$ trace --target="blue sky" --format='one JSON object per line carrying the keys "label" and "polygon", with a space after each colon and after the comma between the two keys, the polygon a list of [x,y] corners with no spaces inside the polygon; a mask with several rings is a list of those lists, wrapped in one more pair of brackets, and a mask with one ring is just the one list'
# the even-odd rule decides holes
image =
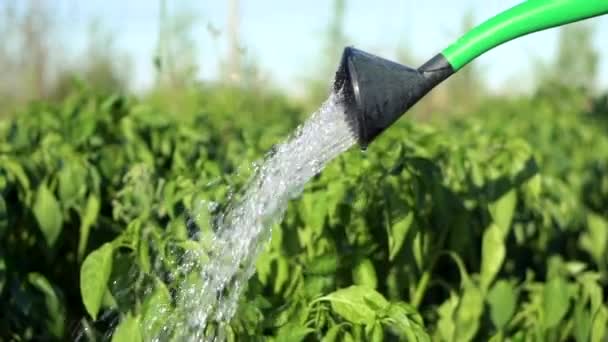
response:
{"label": "blue sky", "polygon": [[[468,11],[473,11],[476,24],[520,2],[512,0],[469,0],[461,1],[431,0],[420,1],[410,0],[348,0],[345,27],[350,45],[390,58],[394,57],[398,47],[406,43],[416,57],[422,59],[431,57],[458,38],[462,17]],[[288,1],[284,0],[241,0],[241,38],[248,54],[257,60],[265,72],[269,74],[274,82],[294,92],[298,91],[297,81],[316,71],[318,58],[322,53],[323,36],[331,11],[332,2],[327,0]],[[115,45],[122,51],[130,55],[133,61],[132,84],[138,90],[150,85],[154,78],[151,60],[157,44],[159,1],[143,0],[126,0],[91,1],[60,0],[51,3],[57,19],[57,28],[67,45],[61,48],[75,55],[86,43],[88,24],[95,18],[116,37]],[[497,48],[477,60],[493,89],[520,87],[530,84],[534,59],[545,60],[554,55],[557,30],[549,30],[524,37]],[[208,23],[224,32],[227,16],[227,1],[212,0],[206,1],[167,0],[170,12],[188,11],[197,17],[193,33],[201,64],[200,77],[206,79],[216,77],[218,68],[218,61],[226,54],[223,33],[217,45],[207,30]],[[608,16],[591,19],[596,25],[596,45],[601,54],[600,78],[602,87],[608,87],[608,44],[602,43],[608,41]]]}

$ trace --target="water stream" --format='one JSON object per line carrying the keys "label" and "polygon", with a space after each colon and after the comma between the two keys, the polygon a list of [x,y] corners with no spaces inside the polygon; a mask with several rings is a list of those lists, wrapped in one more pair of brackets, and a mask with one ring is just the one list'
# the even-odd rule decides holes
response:
{"label": "water stream", "polygon": [[166,322],[168,330],[179,333],[178,340],[191,341],[223,341],[223,327],[229,323],[237,308],[238,299],[255,270],[255,260],[270,236],[271,227],[282,219],[288,201],[301,193],[305,184],[314,176],[320,172],[328,162],[355,144],[354,123],[347,121],[340,94],[333,93],[311,117],[297,129],[293,135],[274,149],[261,164],[245,187],[241,196],[218,218],[217,225],[210,244],[209,260],[196,275],[197,281],[185,282],[179,286],[177,293],[178,310],[187,317],[187,321],[170,319]]}

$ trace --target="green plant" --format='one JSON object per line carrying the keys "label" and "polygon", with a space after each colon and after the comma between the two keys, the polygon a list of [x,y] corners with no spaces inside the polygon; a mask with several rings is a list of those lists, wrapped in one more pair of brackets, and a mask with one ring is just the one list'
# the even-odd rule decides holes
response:
{"label": "green plant", "polygon": [[[226,330],[228,340],[322,341],[537,340],[602,341],[608,321],[608,307],[606,297],[608,198],[605,125],[598,125],[596,116],[582,112],[584,98],[579,93],[565,92],[558,95],[539,94],[533,98],[489,100],[470,116],[434,127],[403,120],[363,153],[355,149],[336,159],[306,187],[300,198],[290,203],[283,221],[272,230],[272,238],[262,252],[236,315]],[[251,171],[246,167],[286,136],[303,117],[302,111],[279,96],[210,87],[203,92],[183,92],[184,111],[177,113],[160,95],[140,100],[127,97],[100,97],[86,92],[74,94],[59,105],[40,103],[0,125],[0,311],[6,314],[0,322],[0,338],[64,340],[75,330],[87,339],[148,340],[155,335],[167,340],[177,332],[160,329],[167,320],[186,322],[174,292],[179,284],[197,281],[196,272],[206,261],[210,220],[225,203],[230,191],[243,185]]]}

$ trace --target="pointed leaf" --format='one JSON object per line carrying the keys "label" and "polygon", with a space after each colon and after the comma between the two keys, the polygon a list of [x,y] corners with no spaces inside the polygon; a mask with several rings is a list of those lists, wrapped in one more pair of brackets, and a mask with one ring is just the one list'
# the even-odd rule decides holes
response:
{"label": "pointed leaf", "polygon": [[143,341],[141,334],[138,319],[130,315],[125,316],[122,320],[114,332],[112,338],[112,342],[139,342]]}
{"label": "pointed leaf", "polygon": [[485,230],[482,242],[482,261],[480,279],[480,285],[483,291],[487,289],[494,279],[501,268],[506,254],[506,249],[504,245],[503,236],[500,229],[497,225],[492,224],[490,227]]}
{"label": "pointed leaf", "polygon": [[605,306],[601,306],[595,314],[593,320],[591,332],[591,342],[598,342],[605,341],[606,336],[606,332],[608,325],[608,308]]}
{"label": "pointed leaf", "polygon": [[543,312],[544,318],[543,322],[546,329],[557,326],[565,316],[570,306],[570,298],[567,281],[559,277],[555,277],[545,284],[543,291]]}
{"label": "pointed leaf", "polygon": [[52,247],[55,243],[61,231],[62,225],[62,215],[60,206],[52,192],[44,184],[39,187],[33,209],[36,219],[48,245]]}
{"label": "pointed leaf", "polygon": [[370,259],[365,258],[361,261],[354,267],[353,272],[353,280],[354,284],[364,286],[375,289],[377,285],[377,278],[374,266]]}
{"label": "pointed leaf", "polygon": [[489,205],[489,210],[492,216],[495,223],[501,230],[504,236],[506,236],[510,228],[512,220],[515,210],[517,203],[517,194],[515,190],[511,190],[501,197],[496,201]]}
{"label": "pointed leaf", "polygon": [[108,281],[112,270],[112,264],[113,248],[110,243],[106,243],[99,248],[88,255],[82,264],[80,278],[81,295],[86,309],[93,319],[96,319],[103,300],[104,294],[106,290]]}
{"label": "pointed leaf", "polygon": [[464,292],[460,300],[455,316],[455,324],[456,328],[454,341],[472,341],[476,335],[479,328],[481,318],[483,311],[483,299],[481,291],[477,287],[470,283],[469,283],[464,287]]}
{"label": "pointed leaf", "polygon": [[511,319],[515,312],[517,301],[517,295],[513,286],[509,281],[499,280],[492,288],[488,294],[487,299],[490,306],[490,316],[493,323],[498,329],[504,329]]}
{"label": "pointed leaf", "polygon": [[338,290],[320,299],[330,301],[333,311],[351,323],[360,324],[366,324],[374,322],[380,310],[384,310],[388,307],[389,303],[381,294],[370,288],[362,286],[353,285],[347,288]]}
{"label": "pointed leaf", "polygon": [[99,213],[100,207],[100,202],[99,198],[95,195],[90,195],[87,200],[86,209],[85,207],[84,213],[81,214],[81,223],[79,233],[78,256],[80,260],[83,257],[88,243],[88,239],[91,227],[96,221]]}
{"label": "pointed leaf", "polygon": [[581,237],[580,246],[590,254],[598,265],[603,265],[605,260],[606,250],[608,243],[608,222],[602,217],[598,215],[590,213],[587,218],[587,222],[588,230]]}
{"label": "pointed leaf", "polygon": [[413,211],[410,211],[406,216],[397,222],[391,225],[388,238],[389,242],[389,260],[392,261],[402,248],[403,244],[413,222],[414,216]]}
{"label": "pointed leaf", "polygon": [[454,293],[449,298],[440,305],[437,311],[439,316],[439,320],[437,326],[437,330],[438,334],[441,338],[440,339],[444,341],[452,341],[453,339],[456,328],[454,319],[455,313],[458,308],[459,298]]}
{"label": "pointed leaf", "polygon": [[57,338],[63,337],[65,324],[66,315],[65,308],[56,291],[48,280],[42,275],[38,273],[28,273],[28,282],[43,294],[46,308],[46,327],[49,332]]}
{"label": "pointed leaf", "polygon": [[306,273],[314,275],[330,275],[335,273],[338,267],[338,256],[334,253],[330,253],[322,255],[316,257],[310,262],[308,264],[306,268]]}
{"label": "pointed leaf", "polygon": [[343,324],[337,324],[332,327],[328,330],[326,334],[321,341],[322,342],[334,342],[338,341],[338,336],[342,329]]}
{"label": "pointed leaf", "polygon": [[167,338],[162,333],[171,333],[164,330],[168,321],[172,309],[170,293],[162,281],[157,281],[154,290],[150,296],[145,299],[141,308],[142,333],[146,341],[159,340],[163,340]]}
{"label": "pointed leaf", "polygon": [[298,324],[290,323],[280,328],[275,340],[277,342],[298,342],[302,341],[311,333],[316,330]]}

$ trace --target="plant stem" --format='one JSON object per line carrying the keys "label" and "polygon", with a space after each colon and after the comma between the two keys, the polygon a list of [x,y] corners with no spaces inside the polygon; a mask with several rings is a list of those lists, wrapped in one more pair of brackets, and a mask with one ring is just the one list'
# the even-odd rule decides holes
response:
{"label": "plant stem", "polygon": [[412,299],[412,305],[417,309],[421,304],[429,284],[432,274],[435,265],[441,255],[441,251],[447,237],[448,229],[444,228],[441,232],[439,238],[435,247],[433,250],[435,251],[431,257],[428,267],[423,273],[419,281]]}
{"label": "plant stem", "polygon": [[412,305],[417,309],[421,303],[431,278],[432,273],[432,269],[434,265],[434,261],[430,268],[425,271],[419,281],[414,294],[412,301]]}

